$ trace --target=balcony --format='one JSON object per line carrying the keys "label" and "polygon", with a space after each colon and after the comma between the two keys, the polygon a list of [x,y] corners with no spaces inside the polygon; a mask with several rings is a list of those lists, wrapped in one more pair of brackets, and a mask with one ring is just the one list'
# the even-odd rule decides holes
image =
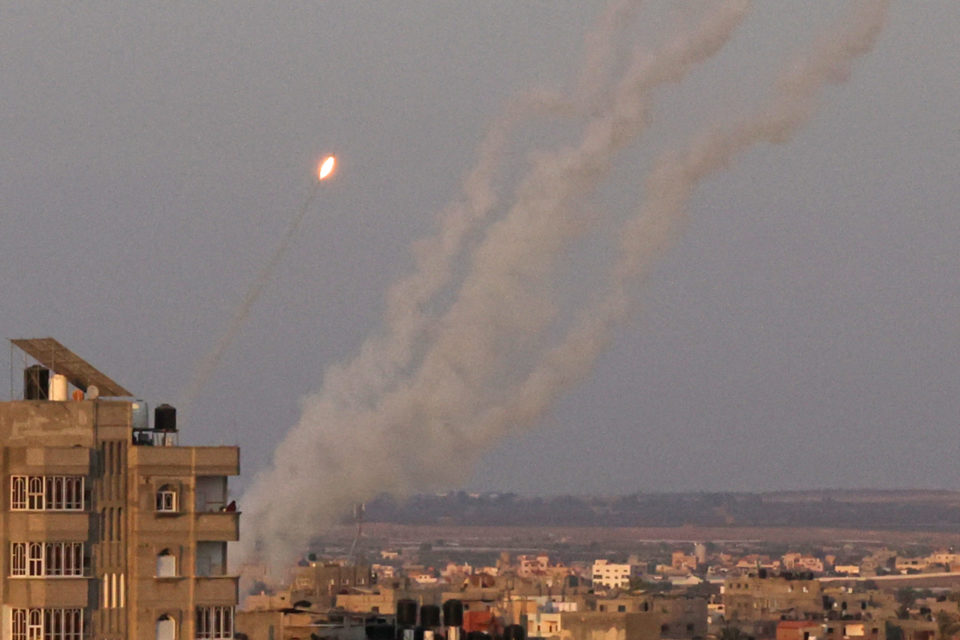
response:
{"label": "balcony", "polygon": [[239,512],[233,511],[219,511],[219,512],[196,513],[196,538],[200,540],[223,541],[231,542],[239,540]]}
{"label": "balcony", "polygon": [[238,584],[239,578],[235,576],[213,576],[209,577],[196,577],[194,594],[197,602],[216,604],[235,605],[238,600]]}
{"label": "balcony", "polygon": [[5,514],[8,524],[8,530],[11,535],[20,536],[20,539],[74,541],[83,541],[87,539],[89,532],[91,514],[84,511],[10,511]]}
{"label": "balcony", "polygon": [[131,464],[143,474],[214,476],[234,476],[239,474],[239,451],[237,447],[211,446],[207,447],[155,446],[134,446],[129,452]]}
{"label": "balcony", "polygon": [[17,577],[6,580],[6,592],[4,596],[4,604],[16,607],[33,608],[52,607],[86,607],[88,603],[88,579],[81,577]]}

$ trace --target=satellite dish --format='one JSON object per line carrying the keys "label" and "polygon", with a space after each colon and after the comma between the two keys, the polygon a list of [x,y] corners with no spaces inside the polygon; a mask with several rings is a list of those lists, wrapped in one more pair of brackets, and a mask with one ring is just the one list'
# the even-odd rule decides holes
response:
{"label": "satellite dish", "polygon": [[88,385],[86,392],[86,397],[90,400],[94,400],[98,398],[100,393],[98,387],[94,385]]}

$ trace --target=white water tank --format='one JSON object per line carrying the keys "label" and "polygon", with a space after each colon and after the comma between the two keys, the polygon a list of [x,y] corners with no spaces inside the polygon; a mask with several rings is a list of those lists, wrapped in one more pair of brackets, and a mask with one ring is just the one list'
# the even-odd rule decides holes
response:
{"label": "white water tank", "polygon": [[131,415],[132,428],[135,430],[147,430],[149,426],[148,421],[149,414],[147,403],[142,400],[136,399],[131,404]]}
{"label": "white water tank", "polygon": [[54,374],[51,379],[50,386],[50,392],[49,399],[52,401],[58,401],[62,402],[68,400],[67,392],[68,384],[66,376],[61,374]]}

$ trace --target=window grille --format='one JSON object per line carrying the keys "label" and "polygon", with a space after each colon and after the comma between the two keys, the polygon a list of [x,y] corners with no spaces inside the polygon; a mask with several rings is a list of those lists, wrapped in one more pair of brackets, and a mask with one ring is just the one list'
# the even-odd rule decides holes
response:
{"label": "window grille", "polygon": [[13,476],[11,479],[11,510],[25,510],[27,507],[27,484],[26,477],[22,476]]}
{"label": "window grille", "polygon": [[233,638],[233,619],[234,611],[232,607],[213,606],[215,607],[201,607],[196,609],[196,631],[195,636],[197,640],[220,640]]}
{"label": "window grille", "polygon": [[84,511],[84,476],[11,476],[11,499],[10,506],[11,510],[25,510],[38,511],[42,510],[59,511]]}
{"label": "window grille", "polygon": [[84,544],[77,542],[54,542],[42,543],[12,542],[11,547],[11,559],[10,564],[12,576],[47,577],[82,577],[84,573]]}
{"label": "window grille", "polygon": [[12,609],[12,640],[83,640],[83,609],[51,608],[49,609]]}

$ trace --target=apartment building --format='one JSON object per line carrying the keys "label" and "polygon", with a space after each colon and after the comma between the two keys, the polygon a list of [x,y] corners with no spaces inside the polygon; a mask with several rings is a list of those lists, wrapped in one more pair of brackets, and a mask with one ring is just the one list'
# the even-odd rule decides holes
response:
{"label": "apartment building", "polygon": [[238,512],[227,496],[227,478],[240,472],[237,447],[177,447],[176,410],[166,405],[157,407],[152,428],[145,403],[51,338],[11,341],[34,363],[25,369],[23,398],[0,403],[0,463],[2,467],[3,518],[0,533],[0,638],[15,640],[157,640],[233,638],[238,579],[227,573],[227,542],[238,540]]}
{"label": "apartment building", "polygon": [[630,584],[630,579],[634,572],[633,566],[629,564],[624,564],[612,563],[605,559],[597,559],[592,566],[592,582],[595,587],[602,587],[610,589],[619,588],[627,588]]}

